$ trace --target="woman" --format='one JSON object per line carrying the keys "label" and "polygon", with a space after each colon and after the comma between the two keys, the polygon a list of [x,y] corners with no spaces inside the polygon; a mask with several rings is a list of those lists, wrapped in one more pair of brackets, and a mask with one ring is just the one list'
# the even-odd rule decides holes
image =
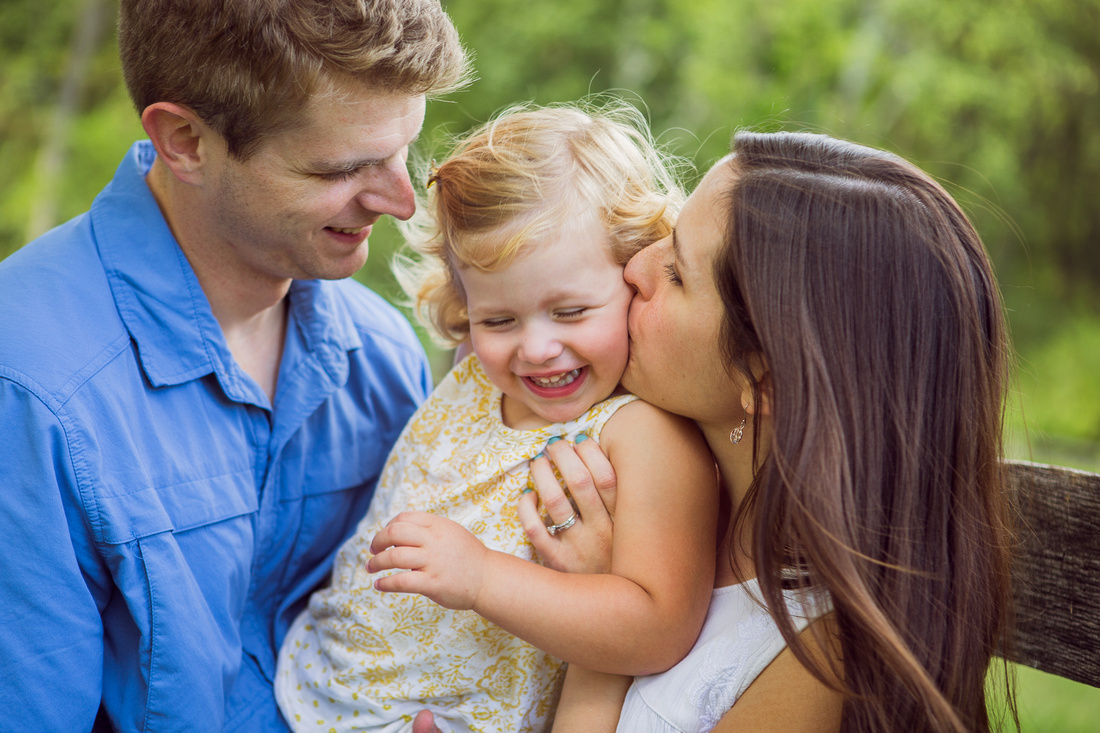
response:
{"label": "woman", "polygon": [[[633,682],[618,730],[989,731],[985,678],[992,656],[1006,641],[1010,595],[1009,514],[999,462],[1007,350],[1002,308],[988,259],[975,231],[954,201],[929,176],[894,155],[817,135],[741,133],[735,137],[733,154],[713,167],[684,208],[673,235],[636,255],[625,274],[636,290],[630,313],[631,356],[623,384],[647,401],[697,421],[715,458],[728,504],[728,530],[720,547],[711,615],[693,654],[671,671]],[[560,706],[556,730],[599,730],[596,721],[616,718],[625,683],[574,667]],[[549,449],[569,484],[585,477],[566,445]],[[607,471],[598,454],[577,446],[592,475]],[[568,531],[598,547],[597,531],[584,521]],[[544,554],[563,538],[536,535],[531,538]],[[560,490],[544,481],[538,487],[545,496]],[[721,594],[736,596],[733,605],[718,603]]]}

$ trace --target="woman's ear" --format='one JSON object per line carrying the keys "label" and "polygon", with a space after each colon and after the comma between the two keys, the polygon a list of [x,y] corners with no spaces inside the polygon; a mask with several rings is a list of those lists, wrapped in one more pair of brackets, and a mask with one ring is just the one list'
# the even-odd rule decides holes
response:
{"label": "woman's ear", "polygon": [[187,107],[169,102],[157,102],[145,108],[141,117],[142,126],[156,150],[160,160],[181,182],[195,184],[201,183],[203,169],[209,155],[211,142],[217,134]]}
{"label": "woman's ear", "polygon": [[770,371],[765,371],[758,380],[759,392],[760,392],[757,404],[752,405],[753,409],[745,408],[749,414],[758,414],[766,416],[772,416],[772,381]]}
{"label": "woman's ear", "polygon": [[742,406],[749,415],[772,415],[773,386],[770,371],[762,356],[755,354],[749,358],[749,364],[752,374],[752,379],[759,391],[759,397],[755,394],[752,382],[747,383],[742,394]]}

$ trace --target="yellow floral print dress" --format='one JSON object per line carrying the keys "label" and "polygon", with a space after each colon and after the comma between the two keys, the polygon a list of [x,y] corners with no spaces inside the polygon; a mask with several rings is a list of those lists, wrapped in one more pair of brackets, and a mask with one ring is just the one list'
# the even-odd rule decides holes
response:
{"label": "yellow floral print dress", "polygon": [[422,709],[431,709],[442,731],[543,731],[548,725],[561,686],[561,662],[469,611],[446,610],[420,595],[376,592],[365,568],[373,536],[395,515],[410,508],[448,517],[473,532],[487,547],[533,561],[536,556],[520,525],[516,505],[528,481],[528,462],[555,436],[573,438],[582,431],[597,439],[604,423],[620,407],[637,398],[631,395],[616,396],[596,405],[576,420],[533,430],[513,430],[501,422],[501,392],[489,381],[475,355],[453,368],[407,425],[386,463],[370,510],[336,557],[331,586],[314,593],[307,609],[294,623],[280,651],[275,689],[279,706],[294,731],[410,731],[413,717]]}

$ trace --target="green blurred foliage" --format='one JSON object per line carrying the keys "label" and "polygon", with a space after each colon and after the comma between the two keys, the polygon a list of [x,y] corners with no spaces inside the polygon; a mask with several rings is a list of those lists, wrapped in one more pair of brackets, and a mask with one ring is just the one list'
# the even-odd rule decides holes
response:
{"label": "green blurred foliage", "polygon": [[[1008,420],[1013,454],[1100,471],[1100,207],[1095,202],[1100,183],[1100,0],[932,0],[785,0],[768,4],[749,0],[557,0],[550,4],[509,0],[451,0],[444,2],[474,56],[479,79],[466,90],[430,104],[418,160],[444,155],[448,140],[515,101],[563,102],[614,89],[647,110],[656,135],[672,152],[695,161],[699,173],[727,151],[731,134],[738,128],[818,130],[898,152],[942,179],[975,220],[997,264],[1021,364]],[[14,251],[44,226],[37,214],[55,225],[87,209],[133,140],[144,136],[121,82],[113,30],[116,0],[5,0],[0,7],[0,259]],[[1018,669],[1023,730],[1061,732],[1094,730],[1100,690],[1022,668]],[[400,243],[395,229],[384,220],[371,237],[372,258],[358,277],[391,299],[399,294],[389,273],[389,258]],[[81,49],[79,32],[99,20],[91,49]],[[431,351],[438,374],[448,367],[449,355]]]}
{"label": "green blurred foliage", "polygon": [[[1016,434],[1029,426],[1035,459],[1044,459],[1047,437],[1095,447],[1100,438],[1100,207],[1095,203],[1100,177],[1100,0],[933,0],[788,0],[772,3],[732,0],[561,0],[531,4],[512,0],[450,0],[444,3],[475,57],[478,79],[470,88],[430,104],[419,160],[443,156],[449,139],[516,101],[559,102],[614,89],[646,109],[655,132],[671,152],[694,160],[700,173],[727,150],[730,136],[737,128],[815,130],[896,151],[938,176],[972,214],[996,262],[1021,359],[1020,398],[1009,420]],[[0,258],[11,253],[41,228],[43,215],[54,225],[84,210],[110,176],[129,143],[143,134],[121,84],[112,28],[116,0],[6,0],[0,8]],[[372,237],[370,262],[358,277],[389,297],[398,295],[387,266],[399,239],[393,227],[383,226]],[[80,31],[93,18],[106,18],[91,50],[80,51]],[[1028,439],[1013,441],[1026,454]],[[437,354],[440,370],[448,357]]]}

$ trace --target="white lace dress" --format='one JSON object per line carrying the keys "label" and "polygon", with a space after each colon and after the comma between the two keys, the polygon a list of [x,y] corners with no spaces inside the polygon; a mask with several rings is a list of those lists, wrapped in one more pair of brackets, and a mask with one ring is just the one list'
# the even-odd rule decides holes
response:
{"label": "white lace dress", "polygon": [[[618,733],[700,733],[711,730],[752,682],[786,646],[778,628],[766,610],[754,600],[762,598],[757,580],[753,579],[744,583],[715,589],[705,623],[696,644],[686,658],[673,668],[663,673],[636,678],[628,692],[617,729]],[[809,609],[799,603],[794,593],[785,593],[798,632],[804,630],[811,620]]]}

